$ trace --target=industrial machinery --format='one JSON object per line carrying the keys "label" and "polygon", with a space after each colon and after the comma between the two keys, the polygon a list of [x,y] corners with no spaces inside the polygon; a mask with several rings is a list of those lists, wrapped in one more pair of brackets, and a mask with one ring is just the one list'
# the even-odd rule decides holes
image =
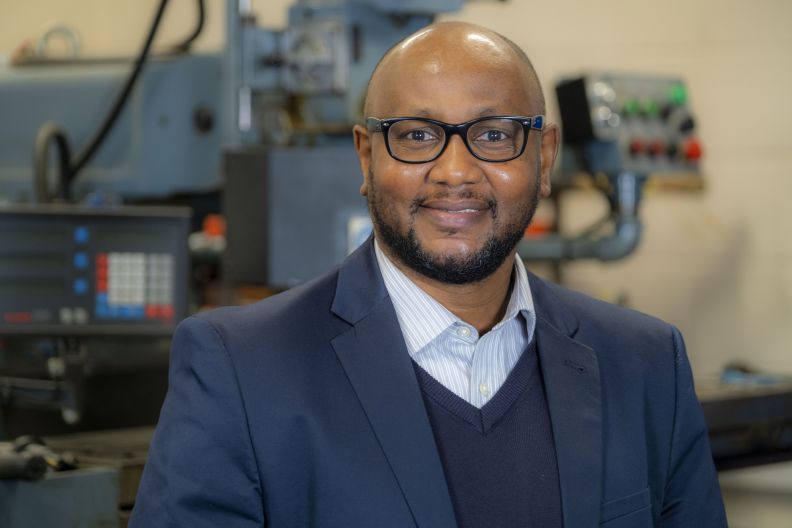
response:
{"label": "industrial machinery", "polygon": [[[221,59],[213,56],[173,55],[149,61],[125,107],[90,164],[86,165],[73,184],[73,199],[80,200],[97,191],[110,196],[117,202],[139,198],[163,197],[186,192],[208,192],[219,188],[221,165],[221,131],[219,121],[221,98]],[[64,61],[53,64],[0,65],[0,176],[0,202],[15,203],[39,201],[34,193],[34,167],[31,161],[40,127],[47,122],[55,123],[68,134],[74,146],[85,144],[107,111],[107,106],[126,78],[129,67],[126,61],[91,62],[87,61]],[[49,177],[49,187],[53,190],[56,171],[54,167]]]}
{"label": "industrial machinery", "polygon": [[[139,408],[146,423],[154,419],[164,393],[164,376],[154,376],[147,385],[136,386],[136,377],[167,365],[167,341],[177,322],[187,315],[188,254],[187,241],[190,211],[182,208],[97,208],[53,204],[6,207],[0,209],[0,439],[26,427],[43,432],[22,409],[39,409],[43,418],[55,413],[73,426],[87,419],[86,427],[112,424],[93,410],[98,405],[111,404],[140,393],[151,395],[129,403]],[[101,373],[110,374],[111,384],[92,382]],[[44,430],[61,431],[49,426]]]}
{"label": "industrial machinery", "polygon": [[662,179],[683,177],[701,181],[699,162],[702,152],[684,81],[678,77],[601,73],[594,73],[560,81],[556,88],[565,152],[561,170],[556,172],[556,182],[563,191],[582,171],[608,199],[609,215],[602,223],[594,226],[578,236],[564,236],[553,234],[521,242],[517,252],[525,259],[558,261],[591,258],[607,261],[623,258],[636,248],[640,240],[641,224],[638,213],[642,190],[648,178]]}
{"label": "industrial machinery", "polygon": [[702,150],[696,134],[696,125],[690,106],[687,88],[683,80],[677,77],[600,73],[564,80],[556,88],[566,144],[577,147],[581,163],[590,172],[612,174],[623,172],[646,175],[664,176],[670,173],[698,175]]}
{"label": "industrial machinery", "polygon": [[460,9],[464,0],[323,0],[297,0],[289,10],[288,25],[282,30],[258,27],[252,14],[249,0],[228,0],[227,5],[227,66],[230,108],[228,114],[233,118],[227,148],[245,144],[289,145],[302,144],[316,145],[340,139],[347,141],[351,125],[360,121],[363,97],[369,77],[380,57],[395,43],[434,20],[435,15]]}
{"label": "industrial machinery", "polygon": [[183,209],[141,208],[128,207],[119,209],[81,208],[63,205],[5,207],[0,212],[0,335],[73,336],[103,334],[125,335],[141,333],[167,335],[172,331],[174,324],[186,315],[187,286],[185,278],[187,274],[186,240],[188,232],[189,212]]}

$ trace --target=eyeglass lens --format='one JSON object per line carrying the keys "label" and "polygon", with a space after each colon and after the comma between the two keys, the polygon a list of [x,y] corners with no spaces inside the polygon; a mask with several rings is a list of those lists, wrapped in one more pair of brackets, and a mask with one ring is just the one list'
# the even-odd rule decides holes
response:
{"label": "eyeglass lens", "polygon": [[[474,155],[493,161],[512,159],[518,154],[524,143],[523,138],[524,130],[520,122],[508,119],[493,118],[474,123],[468,128],[466,136],[468,147]],[[446,143],[445,132],[442,127],[430,122],[410,119],[396,122],[388,130],[388,141],[392,155],[401,160],[412,162],[428,161],[437,156]]]}

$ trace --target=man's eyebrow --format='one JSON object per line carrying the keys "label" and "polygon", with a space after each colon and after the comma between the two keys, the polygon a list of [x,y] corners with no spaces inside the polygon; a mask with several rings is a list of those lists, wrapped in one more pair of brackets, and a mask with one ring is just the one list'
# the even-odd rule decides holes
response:
{"label": "man's eyebrow", "polygon": [[432,113],[429,109],[419,109],[410,114],[416,117],[429,117],[433,114]]}
{"label": "man's eyebrow", "polygon": [[485,107],[480,109],[474,114],[478,117],[481,117],[489,115],[494,115],[500,113],[493,107]]}

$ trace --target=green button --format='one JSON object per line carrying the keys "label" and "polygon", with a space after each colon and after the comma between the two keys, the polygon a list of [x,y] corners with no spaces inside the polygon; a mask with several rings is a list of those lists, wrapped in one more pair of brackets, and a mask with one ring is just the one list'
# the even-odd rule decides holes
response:
{"label": "green button", "polygon": [[656,101],[652,100],[647,100],[643,102],[643,107],[645,114],[649,117],[655,117],[659,112],[659,106]]}
{"label": "green button", "polygon": [[687,101],[687,93],[686,89],[684,85],[680,83],[676,83],[671,86],[669,90],[669,98],[671,102],[677,105],[684,105]]}
{"label": "green button", "polygon": [[638,100],[634,99],[627,99],[624,104],[624,111],[626,115],[631,116],[637,115],[639,113],[640,107]]}

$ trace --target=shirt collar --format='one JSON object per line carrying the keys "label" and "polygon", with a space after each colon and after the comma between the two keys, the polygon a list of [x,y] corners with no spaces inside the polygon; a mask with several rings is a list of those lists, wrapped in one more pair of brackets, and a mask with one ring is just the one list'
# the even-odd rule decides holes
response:
{"label": "shirt collar", "polygon": [[[400,270],[382,250],[375,238],[375,252],[384,283],[394,306],[409,354],[413,356],[453,324],[466,324],[419,287]],[[534,306],[526,271],[522,260],[518,257],[515,261],[513,285],[510,298],[504,317],[492,330],[495,330],[519,314],[523,315],[527,329],[529,343],[533,338],[536,321]]]}

